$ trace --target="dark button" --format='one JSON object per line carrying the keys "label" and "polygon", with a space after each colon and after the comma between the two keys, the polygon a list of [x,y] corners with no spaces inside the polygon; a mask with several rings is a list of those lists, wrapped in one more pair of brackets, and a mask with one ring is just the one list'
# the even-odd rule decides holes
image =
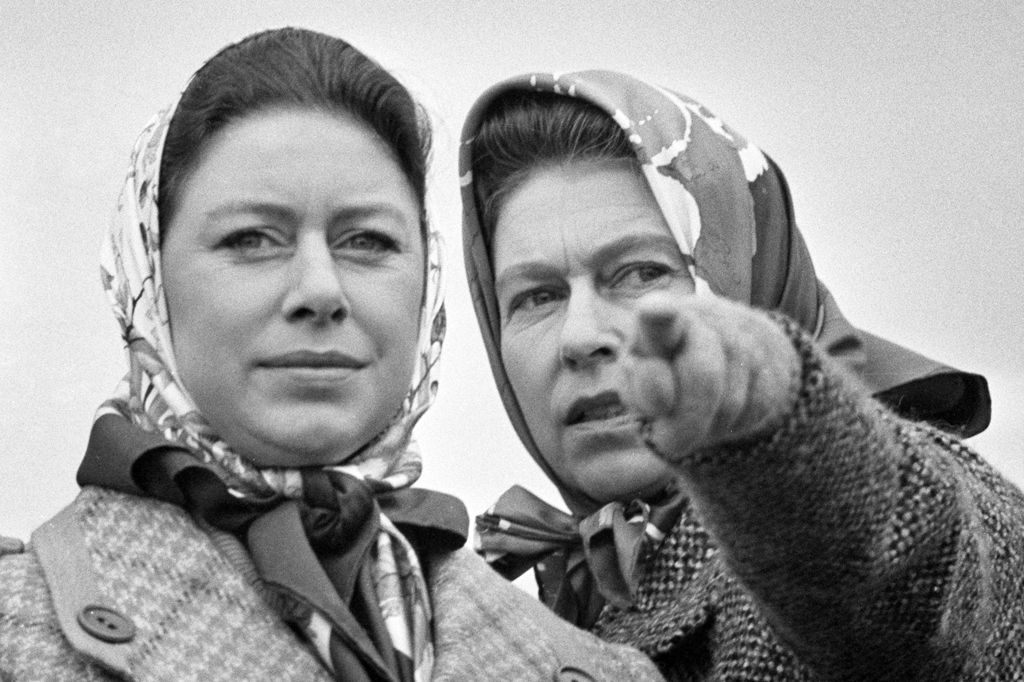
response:
{"label": "dark button", "polygon": [[554,682],[595,682],[595,679],[589,674],[580,668],[573,666],[562,666],[554,675]]}
{"label": "dark button", "polygon": [[90,635],[102,641],[109,643],[121,643],[129,641],[134,637],[136,629],[130,618],[110,608],[97,605],[90,605],[85,607],[78,613],[77,620],[81,627]]}

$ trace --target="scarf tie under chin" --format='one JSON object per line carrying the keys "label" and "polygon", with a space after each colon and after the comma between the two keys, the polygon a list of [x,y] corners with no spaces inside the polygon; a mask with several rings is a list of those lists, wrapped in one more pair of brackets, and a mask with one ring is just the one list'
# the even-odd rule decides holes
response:
{"label": "scarf tie under chin", "polygon": [[657,548],[681,517],[687,498],[675,483],[661,497],[651,503],[638,500],[608,503],[587,517],[578,519],[550,505],[521,487],[515,486],[506,491],[488,511],[476,518],[476,549],[495,570],[511,581],[535,565],[541,599],[561,617],[583,628],[588,628],[595,623],[605,602],[624,609],[633,604],[641,575],[644,557]]}
{"label": "scarf tie under chin", "polygon": [[415,488],[393,490],[376,481],[362,479],[341,471],[313,468],[301,470],[301,497],[245,498],[233,493],[216,466],[197,460],[187,449],[133,426],[125,417],[107,414],[96,421],[78,476],[79,485],[100,485],[131,494],[150,496],[187,509],[202,523],[236,537],[244,545],[256,571],[249,581],[275,611],[305,635],[337,680],[409,681],[427,679],[433,660],[429,597],[414,545],[428,552],[450,551],[465,543],[466,514],[461,502],[446,494]]}
{"label": "scarf tie under chin", "polygon": [[[210,525],[243,538],[262,580],[259,588],[267,602],[286,620],[306,633],[338,680],[415,680],[417,667],[410,656],[412,639],[427,640],[427,632],[409,632],[409,642],[394,642],[379,605],[376,585],[383,579],[416,584],[395,585],[392,594],[418,594],[422,608],[428,606],[427,591],[419,571],[414,570],[417,554],[382,514],[369,484],[346,473],[316,469],[302,471],[302,499],[280,501],[274,506],[237,500],[215,474],[191,462],[174,478],[187,500],[186,506]],[[387,542],[399,570],[386,576],[374,569],[379,541]],[[166,470],[169,464],[166,460],[155,463]],[[429,622],[430,614],[427,609],[423,622]]]}

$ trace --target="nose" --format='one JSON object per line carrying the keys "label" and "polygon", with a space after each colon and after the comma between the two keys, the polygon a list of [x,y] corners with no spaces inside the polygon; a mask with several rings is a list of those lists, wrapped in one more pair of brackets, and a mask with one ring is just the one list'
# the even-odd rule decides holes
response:
{"label": "nose", "polygon": [[292,322],[309,322],[320,325],[340,322],[348,316],[349,307],[337,264],[329,247],[322,237],[312,236],[307,239],[299,239],[291,263],[291,283],[282,304],[284,316]]}
{"label": "nose", "polygon": [[597,292],[587,287],[580,287],[570,293],[566,306],[560,338],[560,357],[564,366],[573,369],[584,369],[616,360],[621,352],[622,338],[616,327],[615,320],[617,316],[610,306],[603,303]]}

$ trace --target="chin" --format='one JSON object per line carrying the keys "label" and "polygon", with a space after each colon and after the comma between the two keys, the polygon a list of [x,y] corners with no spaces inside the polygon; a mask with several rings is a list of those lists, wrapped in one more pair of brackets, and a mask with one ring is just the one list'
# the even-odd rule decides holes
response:
{"label": "chin", "polygon": [[284,423],[275,424],[272,419],[260,424],[244,437],[250,447],[239,447],[239,451],[256,466],[293,468],[315,466],[327,466],[341,464],[379,432],[376,424],[364,429],[338,428],[346,422],[337,418],[326,420],[305,420],[297,418]]}
{"label": "chin", "polygon": [[578,488],[590,497],[603,504],[615,501],[627,502],[637,498],[644,499],[654,496],[662,491],[675,476],[670,466],[645,448],[626,452],[608,453],[589,457],[575,477]]}
{"label": "chin", "polygon": [[257,467],[272,467],[295,468],[326,466],[341,464],[352,452],[317,447],[313,444],[291,441],[285,447],[276,443],[270,443],[262,442],[256,447],[244,451],[244,457]]}

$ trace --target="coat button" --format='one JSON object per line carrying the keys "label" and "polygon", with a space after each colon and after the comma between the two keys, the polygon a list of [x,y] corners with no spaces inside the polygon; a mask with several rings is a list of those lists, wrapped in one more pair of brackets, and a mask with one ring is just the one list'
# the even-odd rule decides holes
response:
{"label": "coat button", "polygon": [[554,682],[595,682],[595,679],[589,674],[580,668],[573,666],[562,666],[554,675]]}
{"label": "coat button", "polygon": [[89,605],[80,610],[77,616],[78,623],[87,633],[96,638],[107,643],[123,643],[131,640],[135,634],[135,627],[130,618],[110,608],[97,605]]}

